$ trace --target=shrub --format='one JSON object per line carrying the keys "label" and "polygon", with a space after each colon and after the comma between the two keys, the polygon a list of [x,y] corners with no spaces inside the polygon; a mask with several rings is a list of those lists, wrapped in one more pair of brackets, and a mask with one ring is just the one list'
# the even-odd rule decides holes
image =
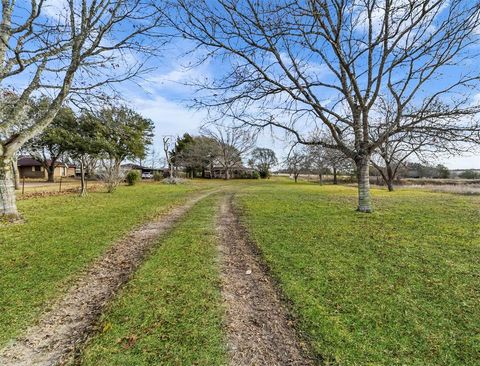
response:
{"label": "shrub", "polygon": [[128,184],[129,185],[133,185],[140,180],[140,174],[139,172],[135,170],[132,170],[128,172],[126,176],[126,180]]}
{"label": "shrub", "polygon": [[253,171],[251,175],[252,179],[259,179],[260,177],[260,175],[258,171]]}
{"label": "shrub", "polygon": [[164,179],[163,174],[157,171],[153,175],[153,180],[158,182]]}

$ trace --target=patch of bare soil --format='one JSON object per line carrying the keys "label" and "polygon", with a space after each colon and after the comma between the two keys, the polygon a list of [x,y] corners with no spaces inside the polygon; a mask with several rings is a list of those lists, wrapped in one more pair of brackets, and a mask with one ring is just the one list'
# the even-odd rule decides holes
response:
{"label": "patch of bare soil", "polygon": [[37,324],[26,330],[25,334],[13,341],[0,351],[0,365],[5,366],[35,365],[42,366],[64,364],[70,359],[92,331],[105,306],[114,295],[120,286],[126,282],[137,268],[154,245],[158,237],[167,233],[192,207],[196,203],[213,192],[193,197],[186,204],[174,208],[164,216],[140,226],[114,245],[81,276],[62,298],[55,302],[51,307],[39,320]]}
{"label": "patch of bare soil", "polygon": [[237,366],[266,365],[270,366],[283,365],[314,365],[313,361],[307,356],[306,346],[297,335],[292,321],[276,290],[273,282],[265,271],[259,259],[246,238],[245,233],[236,216],[232,204],[232,195],[228,195],[222,201],[217,221],[217,228],[220,238],[220,252],[222,264],[222,293],[226,304],[227,316],[226,323],[230,360],[230,364]]}

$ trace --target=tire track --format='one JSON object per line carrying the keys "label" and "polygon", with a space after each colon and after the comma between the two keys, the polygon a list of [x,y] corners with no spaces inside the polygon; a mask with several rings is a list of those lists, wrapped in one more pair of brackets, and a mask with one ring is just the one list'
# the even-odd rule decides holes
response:
{"label": "tire track", "polygon": [[307,356],[306,345],[302,343],[297,335],[287,311],[276,291],[272,281],[263,269],[256,255],[249,244],[232,206],[233,194],[227,194],[221,202],[219,213],[217,219],[217,228],[220,238],[220,251],[222,267],[222,293],[226,304],[227,314],[226,324],[230,359],[230,364],[236,366],[263,365],[267,366],[282,365],[314,365],[313,361]]}
{"label": "tire track", "polygon": [[180,219],[199,201],[215,192],[211,191],[194,197],[182,206],[175,207],[165,215],[135,229],[111,247],[102,257],[95,261],[67,292],[64,296],[54,302],[50,309],[42,315],[37,323],[26,330],[22,336],[17,338],[0,351],[0,365],[7,366],[48,366],[62,364],[68,361],[88,337],[107,303],[113,298],[119,287],[125,283],[143,261],[151,248],[156,244],[160,235],[167,234]]}

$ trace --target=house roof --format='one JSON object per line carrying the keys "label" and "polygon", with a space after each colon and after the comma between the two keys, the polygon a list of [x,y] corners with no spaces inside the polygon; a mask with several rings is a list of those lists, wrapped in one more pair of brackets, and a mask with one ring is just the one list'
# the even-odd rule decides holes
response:
{"label": "house roof", "polygon": [[[17,166],[19,167],[32,166],[42,166],[42,164],[37,160],[29,156],[20,156],[17,161]],[[77,167],[73,164],[68,164],[61,161],[57,161],[55,164],[56,168],[58,166],[68,166],[69,168],[73,168]],[[51,159],[47,160],[47,164],[51,163]]]}
{"label": "house roof", "polygon": [[158,168],[147,167],[132,163],[125,163],[127,164],[122,164],[121,167],[125,169],[143,170],[154,171],[158,171],[163,170]]}

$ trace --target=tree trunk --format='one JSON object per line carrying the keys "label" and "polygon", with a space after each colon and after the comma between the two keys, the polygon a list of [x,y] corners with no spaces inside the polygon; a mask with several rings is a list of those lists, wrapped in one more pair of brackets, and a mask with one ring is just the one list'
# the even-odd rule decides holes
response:
{"label": "tree trunk", "polygon": [[80,165],[80,177],[81,183],[80,196],[84,197],[85,196],[87,195],[87,190],[85,176],[85,169],[83,160],[81,158]]}
{"label": "tree trunk", "polygon": [[294,174],[294,179],[295,183],[297,183],[298,177],[299,174],[295,173]]}
{"label": "tree trunk", "polygon": [[230,175],[229,170],[228,168],[225,169],[224,178],[225,180],[229,180],[230,179]]}
{"label": "tree trunk", "polygon": [[20,188],[20,176],[18,166],[17,157],[13,157],[15,158],[12,158],[12,167],[14,178],[14,188],[15,190],[19,190]]}
{"label": "tree trunk", "polygon": [[337,170],[334,166],[333,171],[333,184],[336,185],[338,184],[337,175]]}
{"label": "tree trunk", "polygon": [[55,182],[54,175],[55,168],[54,166],[50,166],[46,168],[47,172],[47,181],[53,183]]}
{"label": "tree trunk", "polygon": [[368,156],[364,157],[360,157],[356,160],[358,183],[358,211],[360,212],[369,213],[373,211],[372,207],[370,194],[369,167],[369,157]]}
{"label": "tree trunk", "polygon": [[8,157],[2,156],[0,159],[0,218],[13,221],[21,218],[17,210],[15,192],[14,175],[12,167],[12,159]]}
{"label": "tree trunk", "polygon": [[322,185],[323,183],[323,177],[322,173],[319,173],[319,184]]}
{"label": "tree trunk", "polygon": [[393,183],[395,176],[394,178],[394,173],[390,164],[387,164],[387,177],[386,182],[388,189],[390,192],[394,191]]}

